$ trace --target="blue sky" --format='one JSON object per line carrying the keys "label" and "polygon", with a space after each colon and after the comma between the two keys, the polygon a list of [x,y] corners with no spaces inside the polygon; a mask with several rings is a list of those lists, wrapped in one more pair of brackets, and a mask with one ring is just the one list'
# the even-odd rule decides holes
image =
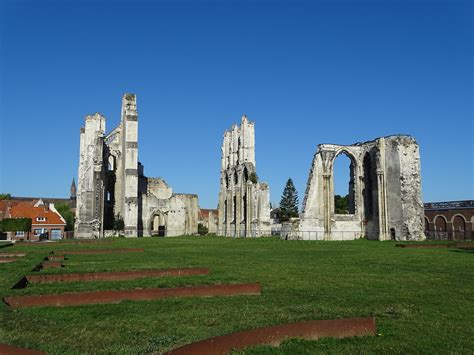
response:
{"label": "blue sky", "polygon": [[[245,114],[255,123],[257,171],[261,180],[269,182],[272,201],[278,203],[287,178],[292,177],[302,200],[313,155],[319,143],[349,144],[391,134],[404,133],[414,136],[420,145],[422,162],[423,200],[428,201],[474,199],[473,166],[473,7],[471,1],[454,0],[212,1],[58,1],[1,1],[0,81],[0,191],[22,196],[67,196],[72,177],[77,175],[79,148],[79,130],[86,114],[98,111],[106,116],[108,130],[119,123],[121,95],[127,91],[138,95],[140,161],[144,164],[146,175],[163,177],[177,192],[198,193],[201,207],[216,207],[219,184],[220,150],[223,132]],[[336,178],[337,191],[344,192],[345,175],[339,173]]]}

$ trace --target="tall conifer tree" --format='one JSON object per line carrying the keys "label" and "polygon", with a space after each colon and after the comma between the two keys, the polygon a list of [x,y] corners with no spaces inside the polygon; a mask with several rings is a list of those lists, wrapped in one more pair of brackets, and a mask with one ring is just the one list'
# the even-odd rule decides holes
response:
{"label": "tall conifer tree", "polygon": [[291,178],[289,178],[284,189],[280,203],[280,221],[287,221],[293,217],[298,217],[298,195],[295,187]]}

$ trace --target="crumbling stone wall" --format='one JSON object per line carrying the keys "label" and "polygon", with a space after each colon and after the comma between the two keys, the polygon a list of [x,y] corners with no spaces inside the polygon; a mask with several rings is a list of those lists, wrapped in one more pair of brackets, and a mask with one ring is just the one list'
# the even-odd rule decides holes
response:
{"label": "crumbling stone wall", "polygon": [[[419,146],[411,136],[398,135],[379,138],[373,141],[346,146],[331,144],[320,144],[314,157],[308,180],[303,206],[303,211],[298,233],[305,240],[313,233],[317,239],[336,240],[356,239],[362,236],[372,239],[385,240],[424,240],[423,225],[423,206],[421,196],[421,182]],[[350,213],[345,215],[335,214],[334,199],[333,164],[339,154],[346,154],[351,161],[351,176],[349,189]]]}
{"label": "crumbling stone wall", "polygon": [[235,125],[229,130],[224,133],[222,148],[220,186],[218,209],[218,234],[228,236],[254,236],[271,235],[270,219],[269,188],[267,184],[257,181],[255,158],[255,138],[254,123],[249,121],[246,116],[242,116],[240,126]]}
{"label": "crumbling stone wall", "polygon": [[121,123],[108,134],[105,134],[105,118],[99,114],[86,116],[85,127],[81,129],[80,144],[80,155],[78,179],[75,235],[79,238],[97,238],[104,235],[103,231],[113,229],[115,220],[123,219],[125,236],[131,237],[152,235],[154,231],[150,219],[157,215],[161,218],[157,222],[163,228],[159,231],[164,236],[188,234],[197,234],[198,207],[197,196],[190,194],[173,194],[171,189],[162,179],[144,177],[144,166],[138,160],[138,118],[136,94],[125,94],[122,98]]}

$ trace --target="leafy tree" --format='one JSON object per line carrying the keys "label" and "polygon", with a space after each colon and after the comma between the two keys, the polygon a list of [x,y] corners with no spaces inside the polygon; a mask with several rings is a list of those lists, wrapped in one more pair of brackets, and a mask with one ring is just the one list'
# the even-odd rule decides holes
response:
{"label": "leafy tree", "polygon": [[1,221],[0,222],[0,232],[4,232],[11,231],[13,232],[18,231],[30,231],[31,229],[31,225],[32,221],[31,218],[6,218]]}
{"label": "leafy tree", "polygon": [[343,196],[337,195],[334,196],[335,210],[335,214],[348,214],[349,212],[349,205],[348,200],[349,196],[347,195]]}
{"label": "leafy tree", "polygon": [[11,199],[11,194],[7,193],[0,193],[0,200],[7,200]]}
{"label": "leafy tree", "polygon": [[208,234],[208,228],[204,225],[200,223],[198,225],[198,234],[200,235],[204,235]]}
{"label": "leafy tree", "polygon": [[293,217],[298,217],[298,195],[295,187],[291,178],[289,178],[284,189],[280,203],[280,221],[287,221]]}
{"label": "leafy tree", "polygon": [[65,220],[66,221],[66,225],[65,229],[66,231],[70,231],[74,230],[74,221],[75,217],[70,207],[67,203],[60,203],[55,206],[56,209]]}

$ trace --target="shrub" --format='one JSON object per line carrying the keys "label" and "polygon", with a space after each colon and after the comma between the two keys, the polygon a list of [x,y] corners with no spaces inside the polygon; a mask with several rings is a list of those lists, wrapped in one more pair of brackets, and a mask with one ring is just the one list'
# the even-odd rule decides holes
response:
{"label": "shrub", "polygon": [[198,234],[201,235],[206,235],[208,232],[208,228],[202,224],[200,222],[198,225]]}
{"label": "shrub", "polygon": [[14,232],[17,231],[30,231],[31,229],[31,224],[32,222],[31,218],[7,218],[0,221],[0,232],[5,232],[10,231]]}

